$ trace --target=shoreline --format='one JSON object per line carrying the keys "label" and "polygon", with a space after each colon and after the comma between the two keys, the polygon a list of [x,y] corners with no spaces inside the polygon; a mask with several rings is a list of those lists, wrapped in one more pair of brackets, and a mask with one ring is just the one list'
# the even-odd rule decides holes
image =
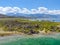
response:
{"label": "shoreline", "polygon": [[0,44],[3,43],[7,43],[13,41],[11,42],[16,41],[21,39],[25,39],[36,38],[40,38],[45,37],[57,39],[59,38],[60,39],[59,35],[60,37],[60,33],[53,32],[55,33],[51,34],[39,34],[41,33],[37,34],[28,35],[26,34],[15,34],[4,36],[0,36]]}
{"label": "shoreline", "polygon": [[37,34],[27,34],[19,32],[14,31],[8,32],[10,31],[0,31],[0,37],[11,36],[17,35],[28,36],[34,36],[43,35],[47,35],[45,36],[51,35],[60,34],[60,32],[46,32],[48,33],[44,32],[40,32]]}

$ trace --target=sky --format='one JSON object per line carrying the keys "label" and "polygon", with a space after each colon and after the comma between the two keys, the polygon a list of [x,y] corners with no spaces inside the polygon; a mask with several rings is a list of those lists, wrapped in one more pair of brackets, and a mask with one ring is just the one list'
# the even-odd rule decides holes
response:
{"label": "sky", "polygon": [[0,0],[0,13],[5,13],[3,14],[10,13],[18,13],[16,12],[21,13],[25,13],[28,14],[26,13],[31,14],[41,13],[50,14],[60,14],[60,0]]}

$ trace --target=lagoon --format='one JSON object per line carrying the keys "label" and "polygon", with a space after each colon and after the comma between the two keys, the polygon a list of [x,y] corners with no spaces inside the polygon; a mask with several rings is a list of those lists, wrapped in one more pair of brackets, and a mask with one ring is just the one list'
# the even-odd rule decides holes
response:
{"label": "lagoon", "polygon": [[0,45],[60,45],[60,32],[59,34],[47,35],[35,35],[37,36],[33,35],[28,36],[18,35],[10,36],[0,37]]}

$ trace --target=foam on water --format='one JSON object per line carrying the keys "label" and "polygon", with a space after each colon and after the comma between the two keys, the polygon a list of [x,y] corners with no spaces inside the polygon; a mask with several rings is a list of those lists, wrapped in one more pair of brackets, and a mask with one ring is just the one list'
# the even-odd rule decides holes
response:
{"label": "foam on water", "polygon": [[12,36],[8,36],[0,37],[0,44],[5,43],[12,42],[20,39],[23,38],[21,35],[14,35]]}

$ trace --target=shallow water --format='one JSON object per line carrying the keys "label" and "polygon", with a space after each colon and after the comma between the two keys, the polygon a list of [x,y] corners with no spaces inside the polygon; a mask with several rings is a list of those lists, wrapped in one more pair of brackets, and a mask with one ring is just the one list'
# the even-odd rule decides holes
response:
{"label": "shallow water", "polygon": [[33,37],[35,36],[30,37],[32,36],[18,36],[20,35],[16,36],[10,36],[6,38],[7,37],[3,37],[2,40],[0,37],[0,45],[60,45],[60,34],[55,34],[57,35],[40,35]]}

